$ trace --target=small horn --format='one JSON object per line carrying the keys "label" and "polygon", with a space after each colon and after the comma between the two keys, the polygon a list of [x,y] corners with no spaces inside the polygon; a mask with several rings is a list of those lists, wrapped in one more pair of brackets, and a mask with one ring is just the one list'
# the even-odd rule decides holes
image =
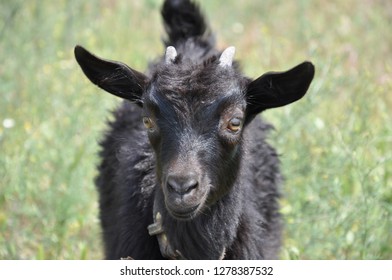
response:
{"label": "small horn", "polygon": [[219,65],[222,67],[231,67],[232,65],[233,60],[235,52],[235,47],[233,46],[226,48],[222,53],[219,59]]}
{"label": "small horn", "polygon": [[177,52],[175,48],[172,46],[168,46],[166,50],[165,57],[165,63],[168,64],[173,62],[177,56]]}

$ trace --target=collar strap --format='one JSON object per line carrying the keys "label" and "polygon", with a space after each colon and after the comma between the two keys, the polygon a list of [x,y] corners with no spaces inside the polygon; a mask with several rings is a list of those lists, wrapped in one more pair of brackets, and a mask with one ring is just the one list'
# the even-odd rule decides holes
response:
{"label": "collar strap", "polygon": [[155,236],[156,234],[159,245],[161,253],[163,256],[165,258],[173,260],[186,260],[178,250],[174,250],[171,246],[164,231],[162,224],[162,218],[160,212],[155,212],[155,208],[154,210],[154,214],[153,218],[155,222],[147,227],[150,236]]}

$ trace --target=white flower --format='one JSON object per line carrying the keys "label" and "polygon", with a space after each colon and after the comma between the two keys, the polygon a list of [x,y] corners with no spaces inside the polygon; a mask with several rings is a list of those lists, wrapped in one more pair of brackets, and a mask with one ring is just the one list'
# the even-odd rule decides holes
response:
{"label": "white flower", "polygon": [[4,119],[2,123],[4,128],[10,128],[14,127],[15,123],[15,120],[10,118],[5,118],[7,119]]}

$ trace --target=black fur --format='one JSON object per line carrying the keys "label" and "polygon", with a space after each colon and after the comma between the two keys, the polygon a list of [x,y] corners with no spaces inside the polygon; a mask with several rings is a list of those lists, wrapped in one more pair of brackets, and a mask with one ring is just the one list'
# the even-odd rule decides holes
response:
{"label": "black fur", "polygon": [[215,49],[213,37],[196,5],[187,0],[166,0],[162,12],[168,37],[167,46],[174,46],[178,53],[174,60],[166,63],[164,59],[150,68],[147,76],[121,63],[98,58],[79,46],[75,47],[75,56],[86,76],[95,84],[107,91],[127,100],[114,112],[114,121],[109,124],[110,128],[101,144],[101,162],[96,182],[100,197],[100,213],[106,258],[163,259],[156,236],[149,236],[147,228],[153,221],[153,206],[156,199],[156,207],[162,215],[164,229],[170,245],[188,259],[261,259],[274,259],[278,257],[281,240],[281,221],[278,202],[281,179],[278,156],[275,151],[265,140],[271,126],[255,116],[264,110],[285,105],[297,100],[305,94],[314,75],[314,67],[308,61],[286,72],[278,73],[268,73],[253,81],[243,76],[234,61],[232,66],[220,66],[220,52]]}

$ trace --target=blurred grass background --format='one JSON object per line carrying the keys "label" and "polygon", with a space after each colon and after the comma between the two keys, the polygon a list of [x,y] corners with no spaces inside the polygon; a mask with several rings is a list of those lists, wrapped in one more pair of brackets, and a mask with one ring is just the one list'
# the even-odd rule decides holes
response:
{"label": "blurred grass background", "polygon": [[[392,2],[385,0],[310,1],[248,0],[207,1],[200,1],[221,47],[235,45],[245,73],[253,78],[269,70],[285,70],[305,60],[311,60],[316,66],[316,76],[305,98],[293,105],[265,112],[265,118],[275,125],[270,141],[282,155],[282,168],[286,179],[282,209],[286,223],[282,259],[392,259],[392,31]],[[99,140],[111,111],[120,100],[91,85],[84,76],[73,58],[73,45],[81,44],[102,57],[123,61],[141,71],[164,50],[161,41],[163,30],[159,13],[162,0],[133,1],[107,0],[96,1],[2,0],[0,6],[0,259],[101,259],[102,255],[96,193],[93,183]]]}

